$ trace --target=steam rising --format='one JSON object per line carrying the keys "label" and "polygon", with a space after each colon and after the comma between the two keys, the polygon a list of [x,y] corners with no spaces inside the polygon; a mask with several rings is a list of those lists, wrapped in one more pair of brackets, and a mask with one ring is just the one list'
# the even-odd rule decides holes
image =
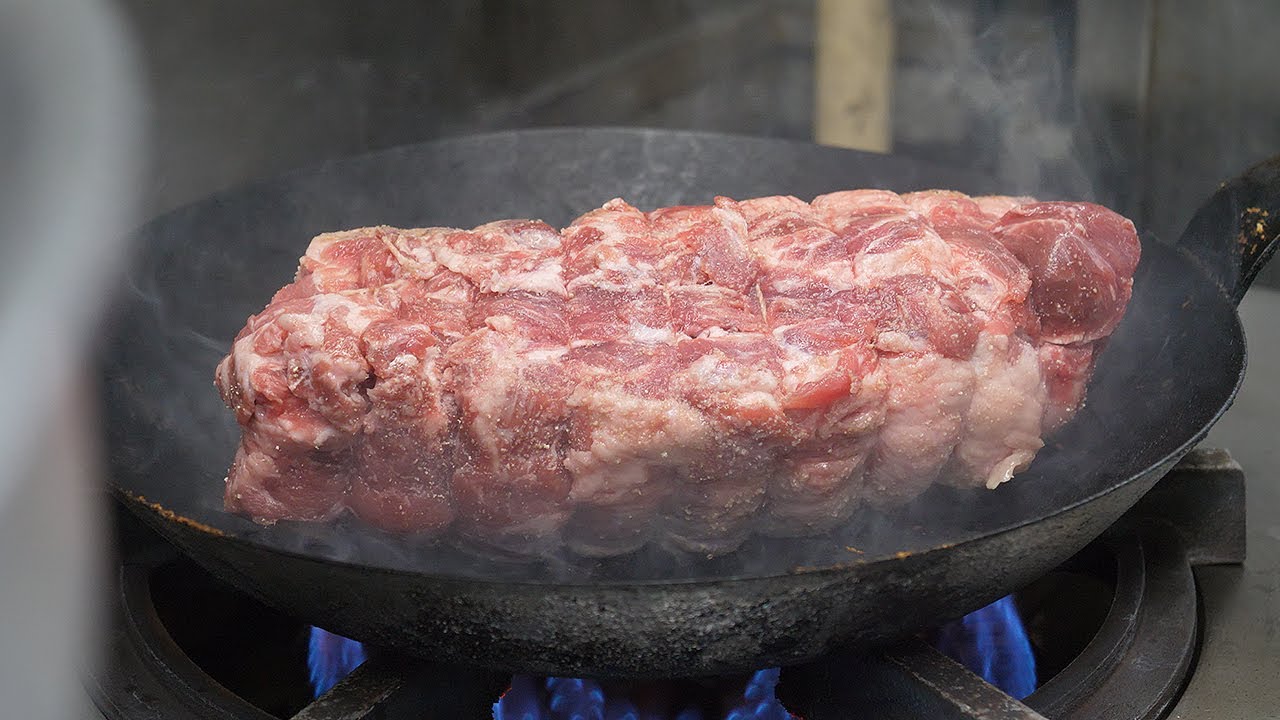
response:
{"label": "steam rising", "polygon": [[1074,11],[1060,6],[1046,16],[1041,5],[1029,10],[1010,6],[988,17],[969,3],[915,0],[895,5],[901,30],[905,35],[895,101],[895,129],[898,149],[980,169],[997,179],[1002,193],[1027,194],[1047,199],[1104,200],[1098,186],[1098,168],[1113,155],[1113,138],[1098,136],[1098,128],[1085,126],[1072,69]]}

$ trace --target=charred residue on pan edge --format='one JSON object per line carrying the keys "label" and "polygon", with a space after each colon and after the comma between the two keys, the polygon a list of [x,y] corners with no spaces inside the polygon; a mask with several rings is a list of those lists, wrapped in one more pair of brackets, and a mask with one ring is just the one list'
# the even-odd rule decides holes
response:
{"label": "charred residue on pan edge", "polygon": [[[837,571],[857,566],[870,564],[872,561],[865,558],[866,551],[851,545],[847,545],[842,549],[859,557],[849,562],[842,562],[829,566],[812,566],[802,565],[791,568],[787,573],[792,575],[826,571]],[[957,542],[946,542],[924,551],[898,551],[893,554],[892,560],[902,561],[922,552],[930,552],[936,550],[949,550],[957,546]]]}
{"label": "charred residue on pan edge", "polygon": [[1257,207],[1250,207],[1245,209],[1240,218],[1240,224],[1241,230],[1237,238],[1238,245],[1245,246],[1264,244],[1268,241],[1267,232],[1267,225],[1270,211]]}
{"label": "charred residue on pan edge", "polygon": [[[833,571],[838,571],[852,567],[870,564],[872,561],[865,558],[865,551],[852,546],[845,546],[843,549],[860,557],[848,562],[841,562],[828,566],[819,566],[801,565],[791,568],[787,573],[794,575]],[[911,557],[917,553],[913,551],[896,551],[891,559],[901,561]],[[948,543],[931,549],[948,549],[955,544]]]}
{"label": "charred residue on pan edge", "polygon": [[131,499],[146,506],[167,520],[179,523],[214,536],[223,537],[227,534],[223,531],[205,524],[178,514],[156,502],[151,501],[141,495],[136,495],[125,490],[125,494]]}

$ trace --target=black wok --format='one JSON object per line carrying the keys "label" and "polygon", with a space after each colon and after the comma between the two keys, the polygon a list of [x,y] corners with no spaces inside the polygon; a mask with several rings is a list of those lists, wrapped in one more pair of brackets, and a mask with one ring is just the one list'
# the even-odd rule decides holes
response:
{"label": "black wok", "polygon": [[942,186],[973,192],[999,191],[979,179],[905,159],[782,141],[679,132],[616,129],[527,131],[441,141],[343,160],[228,192],[162,216],[138,232],[139,253],[102,345],[103,396],[112,485],[127,504],[211,572],[299,619],[369,643],[440,660],[545,674],[647,677],[725,674],[808,660],[838,646],[874,646],[974,610],[1044,573],[1101,533],[1207,432],[1229,405],[1243,376],[1246,349],[1235,305],[1277,243],[1271,217],[1280,217],[1280,161],[1267,162],[1218,190],[1176,245],[1145,238],[1131,308],[1098,365],[1084,411],[1050,441],[1030,470],[997,491],[959,491],[938,487],[899,513],[861,510],[846,527],[821,538],[791,541],[751,540],[741,551],[716,559],[676,556],[650,549],[606,562],[555,556],[536,563],[505,562],[446,545],[384,535],[348,520],[324,525],[282,522],[267,528],[221,512],[222,481],[239,433],[211,384],[212,370],[239,328],[291,274],[309,237],[323,231],[373,224],[469,226],[503,217],[537,217],[560,224],[616,195],[646,207],[783,193],[807,197],[837,189],[875,185],[902,191]]}

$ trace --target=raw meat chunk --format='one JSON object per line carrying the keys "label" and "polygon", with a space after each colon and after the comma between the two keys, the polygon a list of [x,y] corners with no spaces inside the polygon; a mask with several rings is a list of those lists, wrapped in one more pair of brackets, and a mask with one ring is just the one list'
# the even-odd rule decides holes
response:
{"label": "raw meat chunk", "polygon": [[906,504],[934,484],[995,488],[1029,465],[1045,439],[1080,409],[1097,354],[1124,314],[1141,248],[1131,222],[1097,205],[935,191],[848,190],[805,200],[781,196],[643,211],[616,199],[559,230],[534,220],[499,220],[474,229],[374,227],[320,235],[300,260],[297,277],[247,322],[217,370],[216,383],[244,432],[226,481],[225,507],[263,521],[328,519],[346,511],[385,531],[450,536],[517,555],[565,548],[583,555],[612,556],[655,542],[698,553],[730,552],[752,532],[807,536],[843,523],[858,506]]}

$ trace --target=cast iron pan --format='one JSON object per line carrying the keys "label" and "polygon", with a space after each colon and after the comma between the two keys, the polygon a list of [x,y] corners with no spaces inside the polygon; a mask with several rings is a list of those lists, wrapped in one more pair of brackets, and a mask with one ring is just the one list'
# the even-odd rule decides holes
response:
{"label": "cast iron pan", "polygon": [[551,675],[666,677],[725,674],[806,661],[838,646],[873,647],[987,604],[1054,567],[1103,531],[1206,433],[1231,402],[1243,376],[1246,350],[1235,306],[1277,243],[1272,218],[1280,218],[1280,160],[1262,164],[1216,192],[1175,245],[1145,238],[1132,304],[1099,364],[1083,412],[1051,440],[1030,470],[995,492],[935,489],[901,512],[860,511],[846,527],[821,538],[793,541],[754,540],[732,555],[710,560],[649,549],[606,562],[557,557],[524,564],[498,561],[464,549],[385,535],[348,520],[324,525],[283,522],[265,528],[222,512],[222,482],[239,434],[230,413],[222,407],[211,381],[213,368],[246,318],[290,278],[310,237],[324,231],[376,224],[473,226],[497,218],[536,217],[558,226],[618,195],[643,208],[776,194],[805,197],[853,187],[1001,191],[975,178],[905,159],[774,140],[682,132],[618,129],[517,131],[434,142],[342,160],[227,192],[163,216],[139,230],[137,259],[105,334],[101,367],[112,486],[130,507],[214,574],[299,619],[366,642],[439,660]]}

